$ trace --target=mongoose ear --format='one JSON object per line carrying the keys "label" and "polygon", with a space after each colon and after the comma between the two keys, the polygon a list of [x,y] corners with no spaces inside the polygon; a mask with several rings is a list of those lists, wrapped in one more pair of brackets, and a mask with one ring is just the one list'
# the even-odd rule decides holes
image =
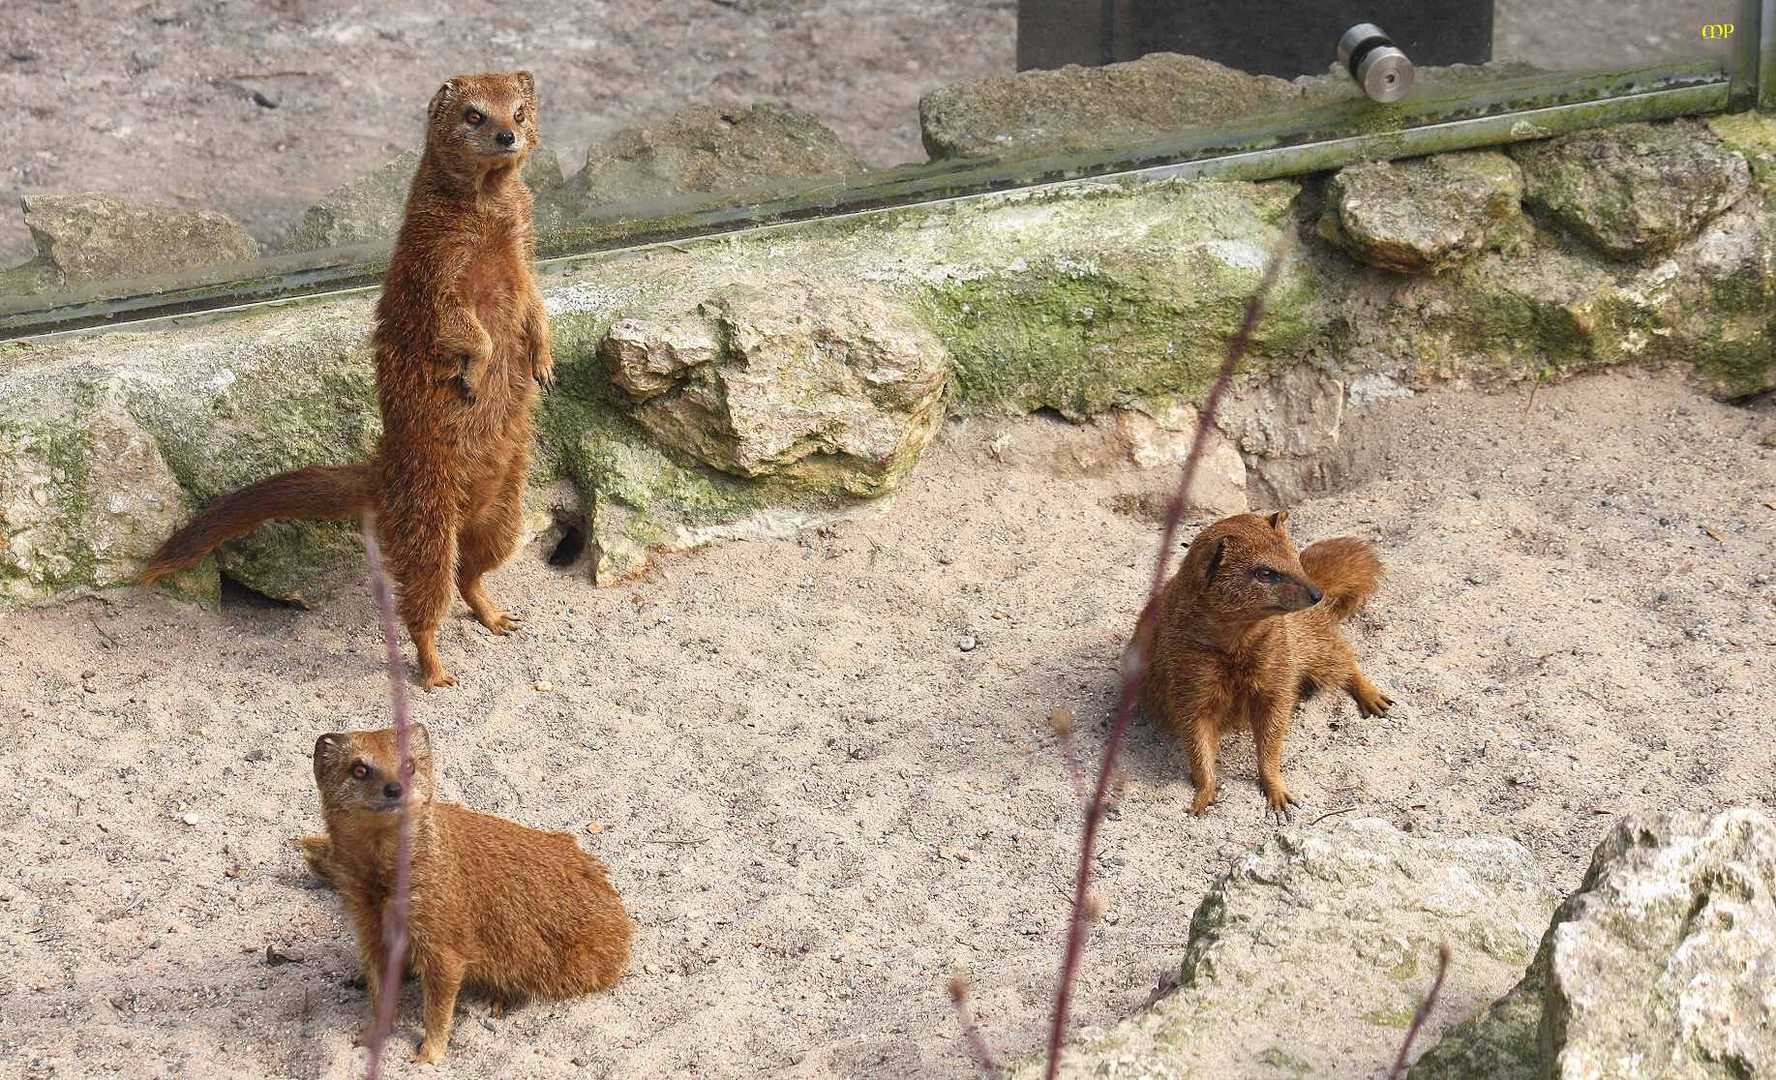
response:
{"label": "mongoose ear", "polygon": [[535,80],[533,73],[527,70],[523,70],[512,73],[517,82],[525,99],[534,108],[537,102]]}
{"label": "mongoose ear", "polygon": [[416,721],[409,725],[409,746],[413,757],[431,753],[431,746],[429,732],[424,724]]}
{"label": "mongoose ear", "polygon": [[344,746],[347,738],[343,733],[327,733],[318,737],[314,747],[313,756],[317,764],[332,757],[336,752]]}
{"label": "mongoose ear", "polygon": [[1226,543],[1226,537],[1217,539],[1211,551],[1204,575],[1205,582],[1213,582],[1223,556]]}
{"label": "mongoose ear", "polygon": [[1289,511],[1285,509],[1277,511],[1268,516],[1267,520],[1271,527],[1280,531],[1284,526],[1288,519]]}
{"label": "mongoose ear", "polygon": [[451,110],[460,93],[461,85],[457,79],[451,79],[442,84],[432,98],[428,107],[428,116],[434,122],[439,120]]}

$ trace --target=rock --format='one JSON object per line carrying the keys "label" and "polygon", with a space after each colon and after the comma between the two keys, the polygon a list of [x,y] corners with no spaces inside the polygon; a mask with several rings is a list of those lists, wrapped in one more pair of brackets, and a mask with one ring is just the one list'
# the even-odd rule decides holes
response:
{"label": "rock", "polygon": [[1526,226],[1521,211],[1522,177],[1512,159],[1495,151],[1473,151],[1395,162],[1374,162],[1343,168],[1329,180],[1320,234],[1371,266],[1404,273],[1445,270],[1483,249],[1520,236]]}
{"label": "rock", "polygon": [[[979,214],[964,208],[938,210],[922,230],[912,258],[932,262],[928,238],[944,237],[947,247],[921,282],[929,321],[955,358],[960,411],[971,413],[1022,413],[1050,407],[1073,421],[1150,398],[1205,393],[1224,357],[1226,344],[1285,229],[1298,187],[1293,183],[1186,182],[1146,188],[1139,207],[1091,186],[1057,200],[1010,199],[997,213]],[[1285,268],[1252,340],[1247,367],[1263,367],[1266,357],[1298,356],[1324,327],[1308,266],[1298,259]]]}
{"label": "rock", "polygon": [[1278,109],[1300,99],[1301,90],[1278,78],[1242,72],[1199,57],[1153,52],[1137,60],[1098,67],[1066,66],[1057,70],[1033,70],[940,88],[922,97],[919,106],[922,140],[932,161],[963,157],[1018,157],[1139,144],[1268,109]]}
{"label": "rock", "polygon": [[[331,191],[305,213],[303,220],[280,246],[283,252],[303,252],[390,240],[396,235],[403,219],[406,201],[420,155],[410,151],[400,153],[372,170]],[[551,192],[565,183],[557,154],[547,147],[539,147],[528,156],[521,175],[536,196]]]}
{"label": "rock", "polygon": [[812,114],[780,103],[763,102],[743,107],[696,106],[643,125],[623,129],[589,146],[584,167],[567,182],[575,208],[582,213],[601,207],[709,201],[698,197],[746,195],[756,198],[794,194],[814,186],[846,183],[863,171],[863,163],[838,137]]}
{"label": "rock", "polygon": [[1527,202],[1609,256],[1622,260],[1654,258],[1670,253],[1748,192],[1750,177],[1746,159],[1728,149],[1700,122],[1680,120],[1666,123],[1638,123],[1584,132],[1552,140],[1514,145],[1509,151],[1523,169]]}
{"label": "rock", "polygon": [[743,477],[782,476],[838,488],[857,496],[891,489],[932,439],[941,420],[950,361],[941,343],[912,314],[869,287],[790,280],[729,287],[691,311],[656,319],[629,319],[615,325],[599,348],[616,384],[631,397],[634,417],[664,444],[715,468]]}
{"label": "rock", "polygon": [[1218,425],[1232,438],[1245,458],[1247,491],[1255,498],[1252,505],[1269,509],[1287,508],[1305,499],[1336,491],[1349,473],[1350,456],[1342,438],[1346,390],[1340,382],[1307,366],[1296,366],[1268,379],[1250,381],[1228,399],[1218,418]]}
{"label": "rock", "polygon": [[[1195,436],[1199,412],[1190,404],[1172,399],[1114,412],[1117,434],[1129,459],[1144,469],[1167,468],[1166,478],[1175,486],[1175,471],[1186,459]],[[1248,512],[1247,469],[1235,443],[1217,427],[1212,427],[1189,494],[1188,508],[1224,516]]]}
{"label": "rock", "polygon": [[[51,393],[14,399],[0,394],[0,570],[0,596],[16,602],[32,602],[66,591],[115,587],[132,582],[148,556],[187,516],[187,498],[160,453],[157,441],[121,408],[117,400],[81,401],[82,396]],[[215,599],[214,570],[206,583],[202,574],[182,576],[173,587],[201,598]]]}
{"label": "rock", "polygon": [[[223,322],[190,339],[159,333],[117,333],[29,346],[27,362],[0,377],[0,452],[6,508],[0,531],[12,556],[0,551],[0,595],[19,603],[133,582],[148,554],[196,507],[229,490],[299,464],[356,460],[369,454],[379,431],[369,352],[363,343],[370,308],[362,303],[306,307],[300,316],[266,314]],[[351,525],[279,521],[225,547],[174,585],[174,591],[215,598],[217,565],[242,584],[275,598],[299,601],[362,557]],[[19,514],[12,489],[58,510],[53,525]]]}
{"label": "rock", "polygon": [[[1538,932],[1557,898],[1527,849],[1505,838],[1447,839],[1408,835],[1381,821],[1360,819],[1341,824],[1287,829],[1240,859],[1196,908],[1175,988],[1126,1021],[1083,1033],[1062,1059],[1062,1077],[1180,1078],[1201,1076],[1335,1078],[1382,1076],[1396,1053],[1412,1015],[1433,977],[1439,945],[1447,941],[1454,952],[1451,975],[1420,1039],[1424,1046],[1447,1024],[1509,986],[1532,953]],[[1041,1076],[1040,1060],[1011,1071],[1016,1080]]]}
{"label": "rock", "polygon": [[21,200],[24,217],[36,243],[39,259],[51,264],[62,279],[70,284],[166,275],[182,271],[251,261],[259,256],[259,247],[242,225],[222,213],[205,210],[178,210],[142,200],[95,193],[26,196]]}
{"label": "rock", "polygon": [[680,452],[663,449],[618,406],[569,393],[546,398],[543,417],[544,438],[565,446],[564,465],[583,495],[592,579],[600,585],[624,581],[646,568],[655,552],[684,551],[722,539],[784,539],[807,527],[855,514],[866,505],[848,497],[793,487],[774,477],[750,481],[710,468]]}
{"label": "rock", "polygon": [[1516,989],[1473,1020],[1456,1028],[1413,1067],[1412,1080],[1662,1078],[1758,1077],[1776,1075],[1776,979],[1776,823],[1759,809],[1738,808],[1709,817],[1687,812],[1621,820],[1598,847],[1583,883],[1557,910],[1533,962]]}

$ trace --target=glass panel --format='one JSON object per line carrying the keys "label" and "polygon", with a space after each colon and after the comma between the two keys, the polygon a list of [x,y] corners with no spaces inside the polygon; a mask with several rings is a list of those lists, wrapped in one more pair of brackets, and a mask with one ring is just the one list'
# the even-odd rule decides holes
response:
{"label": "glass panel", "polygon": [[[17,104],[9,196],[0,207],[0,337],[376,283],[424,137],[426,104],[446,75],[488,67],[536,72],[544,143],[523,174],[535,193],[540,254],[553,258],[645,241],[1145,168],[1265,176],[1436,146],[1387,136],[1446,123],[1620,95],[1684,93],[1642,110],[1647,116],[1720,107],[1732,42],[1703,28],[1735,22],[1737,0],[1674,4],[1643,0],[1391,0],[1303,5],[1295,0],[941,0],[882,5],[875,0],[658,0],[643,4],[473,0],[439,19],[434,5],[344,0],[247,4],[161,0],[140,5],[13,0],[0,35],[0,84]],[[1378,104],[1333,60],[1338,34],[1362,18],[1378,23],[1418,66],[1411,95],[1398,104]],[[1150,52],[1194,51],[1265,75]],[[1146,56],[1134,65],[1013,72]],[[1507,124],[1461,134],[1467,140],[1509,138]],[[1572,71],[1642,68],[1586,81]],[[1440,67],[1497,57],[1485,67]]]}

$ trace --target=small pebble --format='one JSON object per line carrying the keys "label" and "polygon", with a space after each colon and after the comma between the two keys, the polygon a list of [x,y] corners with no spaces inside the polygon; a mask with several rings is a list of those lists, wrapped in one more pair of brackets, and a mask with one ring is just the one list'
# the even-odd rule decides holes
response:
{"label": "small pebble", "polygon": [[539,680],[534,683],[534,689],[539,692],[548,692],[553,690],[553,684],[545,680]]}
{"label": "small pebble", "polygon": [[189,826],[197,826],[202,824],[206,821],[201,815],[187,813],[181,816],[182,822]]}
{"label": "small pebble", "polygon": [[974,651],[978,643],[976,637],[972,635],[963,635],[958,642],[959,649],[963,652],[970,652]]}

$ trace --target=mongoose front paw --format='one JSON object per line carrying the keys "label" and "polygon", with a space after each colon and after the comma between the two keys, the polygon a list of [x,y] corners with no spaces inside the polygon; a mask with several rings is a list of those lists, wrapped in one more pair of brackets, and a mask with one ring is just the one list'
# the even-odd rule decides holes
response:
{"label": "mongoose front paw", "polygon": [[545,352],[533,358],[533,377],[540,387],[545,391],[553,390],[557,383],[552,355]]}
{"label": "mongoose front paw", "polygon": [[1214,785],[1199,789],[1192,802],[1190,811],[1193,815],[1200,816],[1205,815],[1216,797],[1216,789]]}
{"label": "mongoose front paw", "polygon": [[1356,698],[1356,703],[1361,714],[1366,717],[1377,717],[1384,716],[1391,708],[1394,703],[1392,699],[1383,693],[1371,687],[1370,693]]}
{"label": "mongoose front paw", "polygon": [[440,668],[434,671],[422,672],[420,680],[421,689],[427,691],[439,686],[452,687],[457,686],[457,680],[455,676]]}
{"label": "mongoose front paw", "polygon": [[1265,792],[1268,804],[1265,814],[1266,823],[1282,826],[1291,823],[1294,817],[1294,808],[1300,803],[1284,788],[1279,785]]}
{"label": "mongoose front paw", "polygon": [[421,1064],[435,1064],[441,1061],[446,1053],[442,1041],[436,1042],[428,1038],[421,1042],[415,1052],[413,1060]]}

